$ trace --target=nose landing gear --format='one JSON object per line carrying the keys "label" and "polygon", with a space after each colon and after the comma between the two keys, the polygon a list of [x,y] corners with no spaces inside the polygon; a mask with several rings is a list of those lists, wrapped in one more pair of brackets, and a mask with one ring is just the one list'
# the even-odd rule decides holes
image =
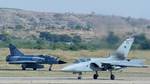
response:
{"label": "nose landing gear", "polygon": [[82,73],[81,71],[78,75],[78,78],[76,79],[82,79]]}

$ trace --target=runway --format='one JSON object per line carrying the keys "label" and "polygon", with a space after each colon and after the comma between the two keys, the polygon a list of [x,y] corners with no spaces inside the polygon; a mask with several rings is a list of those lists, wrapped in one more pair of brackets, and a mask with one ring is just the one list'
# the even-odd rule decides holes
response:
{"label": "runway", "polygon": [[150,68],[127,68],[129,69],[124,69],[124,71],[123,72],[117,71],[119,72],[112,72],[115,74],[116,78],[116,80],[110,80],[109,77],[109,73],[107,72],[99,72],[99,76],[101,76],[96,80],[95,80],[92,78],[93,74],[93,72],[91,72],[83,73],[82,77],[84,77],[80,80],[77,79],[77,74],[76,74],[61,72],[57,70],[51,71],[46,70],[48,69],[44,69],[35,71],[28,69],[30,70],[23,71],[20,69],[0,69],[0,84],[150,84]]}
{"label": "runway", "polygon": [[150,84],[150,77],[122,77],[115,80],[110,80],[107,78],[100,79],[94,80],[90,77],[83,78],[82,80],[78,80],[74,77],[0,77],[0,84]]}

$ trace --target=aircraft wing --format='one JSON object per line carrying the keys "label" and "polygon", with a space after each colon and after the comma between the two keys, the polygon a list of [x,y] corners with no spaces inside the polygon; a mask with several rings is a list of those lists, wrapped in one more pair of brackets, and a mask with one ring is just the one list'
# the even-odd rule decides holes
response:
{"label": "aircraft wing", "polygon": [[148,67],[144,65],[143,60],[131,60],[129,61],[108,61],[102,62],[102,65],[109,65],[113,66],[126,67]]}
{"label": "aircraft wing", "polygon": [[30,63],[28,64],[33,63],[38,63],[35,61],[9,61],[9,64],[25,64]]}

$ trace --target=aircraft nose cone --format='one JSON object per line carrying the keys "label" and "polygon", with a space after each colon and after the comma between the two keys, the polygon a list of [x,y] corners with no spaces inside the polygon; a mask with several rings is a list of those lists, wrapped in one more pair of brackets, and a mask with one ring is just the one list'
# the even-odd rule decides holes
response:
{"label": "aircraft nose cone", "polygon": [[63,64],[67,63],[67,62],[59,60],[58,63],[59,64]]}

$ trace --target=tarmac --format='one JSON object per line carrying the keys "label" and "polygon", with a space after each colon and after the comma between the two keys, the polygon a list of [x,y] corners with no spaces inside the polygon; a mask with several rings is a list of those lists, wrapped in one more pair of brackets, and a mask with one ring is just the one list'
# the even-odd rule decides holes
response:
{"label": "tarmac", "polygon": [[[77,79],[77,73],[76,75],[71,73],[67,73],[61,72],[57,70],[51,71],[51,72],[47,70],[39,70],[35,71],[31,70],[22,71],[21,69],[0,69],[0,84],[150,84],[150,68],[127,68],[129,69],[124,69],[124,71],[122,72],[114,72],[116,79],[114,80],[110,80],[109,77],[109,73],[105,72],[101,72],[99,73],[100,77],[96,80],[95,81],[92,77],[93,73],[88,72],[83,74],[82,79],[80,80]],[[4,73],[6,74],[7,72],[7,75],[3,75]],[[45,75],[40,75],[40,74],[44,74]],[[30,74],[33,73],[35,74]],[[5,76],[7,77],[2,77]],[[17,77],[12,77],[15,76]],[[20,77],[23,76],[25,77]]]}
{"label": "tarmac", "polygon": [[150,84],[150,77],[124,77],[118,78],[115,80],[110,80],[107,78],[102,78],[104,79],[98,78],[100,79],[95,80],[90,77],[82,78],[84,79],[79,80],[74,77],[0,77],[0,84]]}

